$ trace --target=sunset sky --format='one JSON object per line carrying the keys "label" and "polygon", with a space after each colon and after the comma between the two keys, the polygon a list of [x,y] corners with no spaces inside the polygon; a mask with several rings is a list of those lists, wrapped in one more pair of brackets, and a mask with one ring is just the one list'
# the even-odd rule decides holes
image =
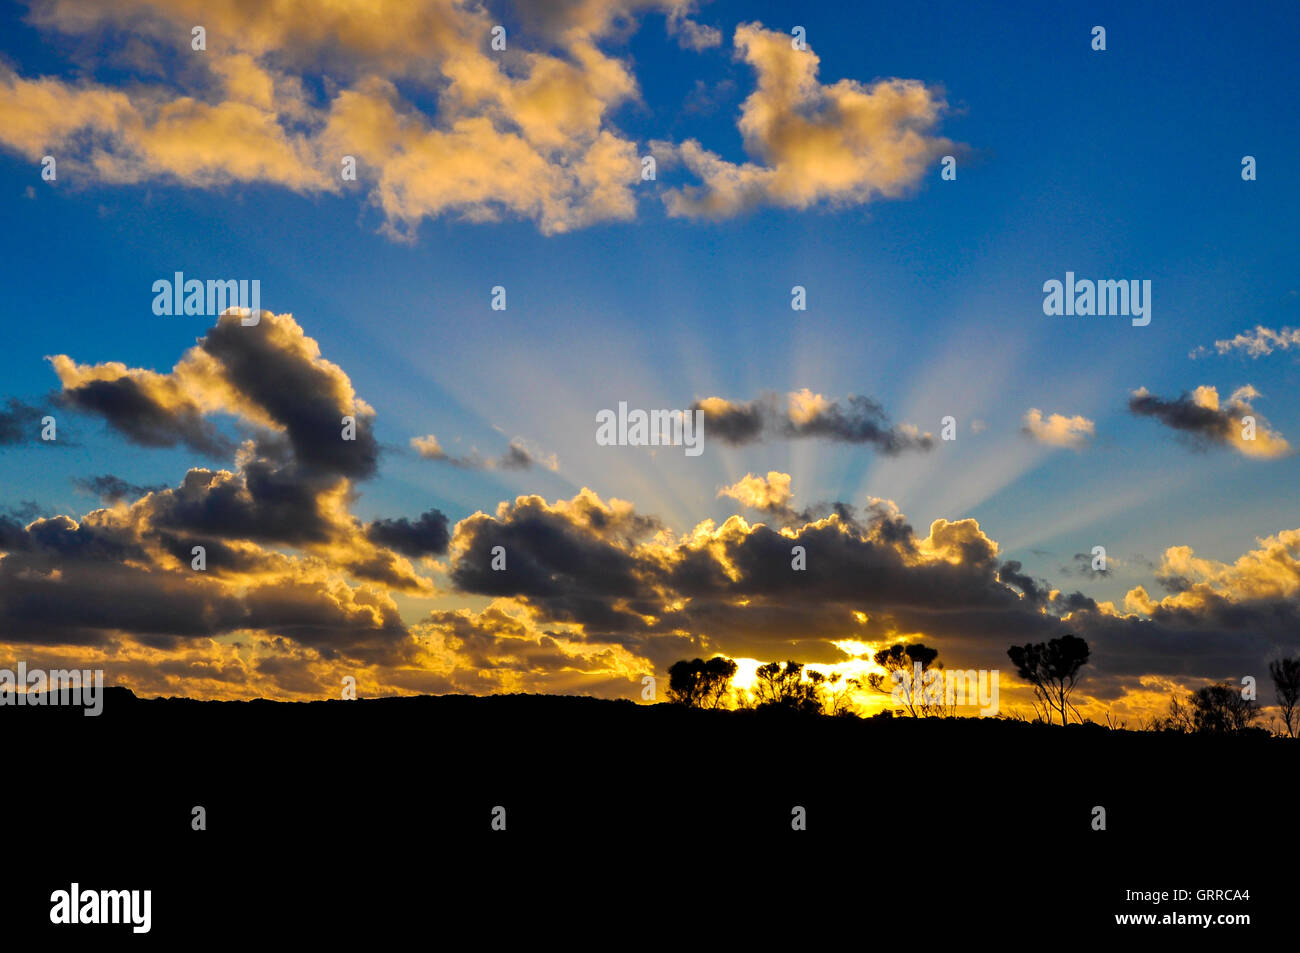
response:
{"label": "sunset sky", "polygon": [[[790,4],[613,0],[506,5],[414,0],[248,4],[235,0],[56,0],[0,9],[0,269],[6,306],[0,422],[0,659],[97,668],[141,693],[217,697],[334,698],[345,674],[365,693],[547,691],[640,699],[641,678],[694,655],[797,660],[856,673],[871,650],[900,639],[936,645],[948,667],[1003,669],[1003,706],[1022,704],[1005,648],[1074,632],[1094,653],[1075,697],[1085,714],[1139,718],[1165,705],[1171,687],[1266,673],[1267,660],[1300,648],[1300,282],[1297,9],[1293,4],[1094,4],[1067,14],[1039,4],[826,5],[790,21]],[[704,451],[596,445],[596,413],[619,405],[705,411]],[[265,320],[153,314],[153,283],[178,272],[197,279],[259,279]],[[1151,319],[1044,315],[1043,283],[1066,276],[1152,281]],[[339,419],[357,417],[358,440],[340,440]],[[207,571],[189,568],[193,544],[207,546]],[[357,158],[357,181],[340,181],[341,156]],[[489,569],[492,546],[506,546],[508,571]],[[808,571],[791,570],[791,545],[807,548]],[[39,439],[44,415],[57,418],[58,440]],[[807,289],[807,311],[790,309],[794,285]],[[1090,48],[1093,25],[1107,28],[1105,52]],[[1258,180],[1242,180],[1242,157],[1256,157]],[[495,24],[506,26],[507,50],[490,48]],[[939,177],[944,155],[956,157],[956,180]],[[1258,422],[1255,441],[1239,437],[1245,414]],[[206,28],[206,51],[190,48],[193,26]],[[940,439],[946,415],[957,419],[957,440]],[[805,27],[808,50],[792,49],[793,26]],[[1100,544],[1110,570],[1089,568]]]}

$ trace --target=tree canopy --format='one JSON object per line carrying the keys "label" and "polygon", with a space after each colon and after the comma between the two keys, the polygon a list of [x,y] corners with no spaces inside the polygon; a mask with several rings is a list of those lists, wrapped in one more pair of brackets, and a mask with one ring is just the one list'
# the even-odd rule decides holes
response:
{"label": "tree canopy", "polygon": [[1086,641],[1076,636],[1068,634],[1044,643],[1034,643],[1009,647],[1008,654],[1020,677],[1030,682],[1035,690],[1035,694],[1050,722],[1053,713],[1060,713],[1062,726],[1067,724],[1071,710],[1082,721],[1078,713],[1069,702],[1069,697],[1079,677],[1079,671],[1088,660],[1090,652]]}
{"label": "tree canopy", "polygon": [[672,702],[696,708],[722,708],[729,692],[731,681],[737,670],[737,662],[722,655],[707,659],[680,660],[669,668],[669,697]]}

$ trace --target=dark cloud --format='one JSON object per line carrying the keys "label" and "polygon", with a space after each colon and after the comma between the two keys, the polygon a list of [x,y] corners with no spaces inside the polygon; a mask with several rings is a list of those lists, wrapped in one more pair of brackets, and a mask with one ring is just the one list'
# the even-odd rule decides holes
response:
{"label": "dark cloud", "polygon": [[[225,315],[197,346],[220,363],[222,377],[241,395],[283,428],[296,462],[306,471],[359,479],[371,476],[377,468],[379,446],[371,430],[371,416],[355,406],[347,376],[336,366],[320,359],[313,344],[290,318],[266,314],[256,326],[244,327],[236,314]],[[355,417],[355,439],[343,439],[343,416]]]}
{"label": "dark cloud", "polygon": [[0,548],[7,553],[0,563],[0,630],[8,640],[41,643],[97,644],[105,641],[115,632],[124,631],[143,641],[209,633],[222,615],[200,583],[153,571],[147,548],[122,526],[86,519],[79,523],[63,515],[35,522],[25,529],[0,518]]}
{"label": "dark cloud", "polygon": [[[131,515],[102,509],[78,522],[63,516],[37,521],[26,528],[3,516],[0,521],[0,631],[10,643],[104,645],[121,635],[155,648],[176,649],[189,639],[209,638],[242,630],[266,631],[315,648],[325,657],[392,658],[406,634],[391,600],[312,573],[310,565],[277,553],[231,547],[220,539],[182,537],[160,532],[144,538]],[[208,570],[190,569],[192,545],[207,546]],[[222,577],[236,572],[260,574],[260,582],[231,586]],[[180,568],[165,563],[164,557],[180,562]]]}
{"label": "dark cloud", "polygon": [[[639,590],[635,577],[636,562],[625,544],[649,532],[657,523],[639,518],[629,521],[605,509],[594,497],[576,497],[573,506],[562,509],[551,508],[539,497],[519,497],[504,523],[479,512],[456,526],[461,551],[452,570],[452,581],[463,590],[494,595],[521,595],[553,600],[560,620],[577,621],[595,614],[612,621],[619,613],[603,604],[609,598],[637,596]],[[499,545],[506,549],[507,572],[492,570],[493,549]],[[560,605],[568,599],[581,603],[582,612],[561,612]]]}
{"label": "dark cloud", "polygon": [[1290,446],[1284,437],[1272,429],[1267,420],[1251,406],[1251,401],[1261,396],[1250,384],[1237,388],[1222,403],[1215,387],[1202,386],[1171,401],[1155,397],[1142,388],[1131,395],[1129,406],[1133,413],[1154,418],[1176,431],[1198,449],[1214,446],[1228,446],[1249,457],[1262,458],[1279,458],[1291,452]]}
{"label": "dark cloud", "polygon": [[1258,599],[1241,602],[1218,597],[1197,608],[1156,608],[1149,617],[1134,615],[1119,616],[1088,608],[1071,618],[1072,627],[1093,646],[1093,674],[1100,679],[1125,678],[1135,681],[1138,677],[1154,673],[1177,678],[1231,679],[1239,683],[1242,676],[1251,675],[1266,683],[1268,661],[1283,654],[1293,655],[1300,651],[1300,608],[1294,599]]}
{"label": "dark cloud", "polygon": [[867,397],[850,395],[843,403],[833,402],[803,420],[787,418],[782,425],[786,434],[793,437],[811,436],[851,443],[869,443],[885,454],[893,455],[908,449],[929,450],[934,444],[930,436],[891,426],[883,408],[875,401]]}
{"label": "dark cloud", "polygon": [[534,458],[522,445],[513,441],[508,446],[507,450],[497,462],[497,466],[503,469],[517,470],[528,469],[534,464]]}
{"label": "dark cloud", "polygon": [[29,522],[45,514],[47,510],[36,500],[23,500],[16,504],[8,506],[5,510],[9,516],[24,523]]}
{"label": "dark cloud", "polygon": [[[58,569],[63,562],[98,561],[145,561],[148,557],[144,546],[126,528],[89,519],[78,522],[65,515],[32,521],[26,528],[12,520],[0,519],[0,542],[11,555],[16,553],[25,555],[24,565],[41,572]],[[7,557],[2,565],[7,567],[10,561]]]}
{"label": "dark cloud", "polygon": [[[233,451],[233,447],[215,434],[205,414],[227,412],[255,436],[245,442],[234,471],[192,468],[177,488],[136,487],[110,474],[78,484],[112,502],[154,491],[138,506],[152,528],[175,537],[244,540],[302,547],[319,547],[357,535],[358,527],[346,512],[353,480],[370,476],[376,469],[379,450],[371,429],[373,413],[354,393],[346,373],[321,357],[316,344],[290,316],[263,312],[258,325],[244,326],[238,313],[222,314],[215,326],[165,374],[113,364],[81,366],[62,354],[50,359],[63,384],[63,401],[102,416],[115,428],[140,444],[169,446],[179,442],[207,451]],[[354,553],[354,562],[368,577],[376,573],[386,580],[412,577],[377,552]]]}
{"label": "dark cloud", "polygon": [[1193,395],[1185,393],[1175,400],[1166,400],[1141,390],[1130,397],[1129,410],[1139,416],[1152,417],[1169,427],[1184,433],[1202,445],[1226,444],[1238,423],[1228,410],[1206,406],[1196,401]]}
{"label": "dark cloud", "polygon": [[[234,449],[214,434],[206,415],[227,412],[254,435],[242,445],[233,470],[190,469],[177,487],[136,486],[110,473],[77,481],[77,485],[112,502],[135,500],[128,507],[94,510],[79,522],[63,516],[23,525],[0,516],[0,633],[13,642],[101,644],[124,638],[152,646],[178,648],[188,640],[244,631],[310,648],[318,659],[394,659],[409,648],[409,639],[388,590],[428,593],[432,589],[398,553],[372,542],[348,509],[355,494],[351,482],[374,473],[379,452],[371,431],[373,412],[355,394],[343,370],[321,358],[317,346],[289,316],[263,312],[260,325],[243,327],[237,314],[226,314],[166,375],[116,364],[78,365],[63,354],[52,358],[67,404],[99,415],[135,443],[228,452]],[[436,519],[428,514],[412,524],[384,523],[391,537],[406,528],[405,545],[436,530]],[[201,571],[191,567],[193,546],[204,546],[207,566]],[[344,416],[355,416],[355,441],[343,438]]]}
{"label": "dark cloud", "polygon": [[1035,606],[1043,604],[1049,593],[1049,589],[1044,585],[1040,586],[1038,582],[1031,577],[1021,572],[1023,566],[1019,561],[1009,560],[1003,563],[998,575],[999,581],[1011,585],[1020,590],[1026,601]]}
{"label": "dark cloud", "polygon": [[[955,667],[1006,667],[1006,646],[1074,632],[1094,645],[1093,687],[1099,697],[1151,672],[1192,678],[1264,673],[1263,662],[1298,643],[1297,597],[1265,578],[1231,585],[1182,556],[1167,557],[1156,577],[1169,596],[1157,602],[1136,589],[1123,609],[1055,589],[1000,553],[975,520],[938,520],[919,532],[886,501],[820,504],[797,512],[789,504],[788,479],[756,478],[736,498],[780,517],[781,529],[734,518],[675,536],[657,519],[584,490],[568,501],[525,496],[452,526],[440,511],[361,524],[350,513],[356,481],[373,474],[378,460],[370,410],[291,318],[271,315],[250,329],[228,315],[167,375],[109,365],[81,367],[55,359],[68,399],[100,414],[137,442],[203,443],[208,413],[232,413],[250,432],[231,470],[194,468],[174,487],[135,486],[109,473],[77,484],[123,506],[29,522],[0,514],[0,629],[8,643],[106,645],[127,641],[179,650],[223,634],[278,644],[270,659],[248,664],[274,683],[308,693],[323,684],[314,664],[343,659],[407,664],[418,642],[403,624],[389,590],[432,594],[432,583],[415,575],[410,559],[450,552],[450,581],[464,593],[511,599],[476,612],[434,612],[426,624],[439,665],[447,665],[447,683],[501,690],[529,683],[620,686],[648,660],[659,671],[675,658],[710,653],[831,663],[847,657],[834,643],[924,637]],[[805,391],[736,405],[714,398],[698,402],[711,435],[736,444],[767,438],[818,438],[873,446],[886,454],[932,447],[929,436],[890,423],[879,403],[859,396],[833,401]],[[1300,567],[1300,534],[1274,542],[1261,567]],[[1133,411],[1175,421],[1195,415],[1153,398]],[[537,459],[514,441],[494,466],[524,468]],[[357,417],[357,441],[342,440],[343,415]],[[207,570],[189,568],[194,545],[207,549]],[[506,571],[491,569],[496,546],[506,550]],[[225,663],[195,661],[212,667],[213,679],[235,670]],[[126,422],[132,402],[143,408],[144,420]],[[806,569],[791,567],[795,546],[802,547]]]}
{"label": "dark cloud", "polygon": [[243,327],[240,314],[222,314],[216,325],[166,374],[114,364],[81,367],[64,354],[50,359],[62,383],[61,401],[67,406],[103,417],[112,428],[139,445],[165,447],[182,444],[212,456],[230,456],[235,446],[215,429],[208,416],[220,412],[234,415],[242,426],[258,432],[257,451],[261,457],[294,467],[303,478],[367,478],[375,472],[380,450],[372,432],[373,412],[354,395],[350,381],[339,367],[321,358],[315,342],[306,336],[291,316],[263,312],[259,324]]}
{"label": "dark cloud", "polygon": [[[920,537],[890,505],[876,502],[853,521],[834,514],[818,523],[788,526],[784,531],[734,518],[702,535],[700,530],[676,541],[660,542],[655,527],[627,509],[615,511],[586,490],[573,500],[547,504],[536,497],[521,498],[492,518],[480,513],[456,526],[452,580],[468,593],[511,597],[527,605],[539,625],[581,625],[582,640],[620,645],[644,657],[658,657],[661,639],[695,638],[709,651],[763,659],[792,655],[810,662],[844,661],[837,639],[869,642],[920,637],[941,649],[949,666],[1007,668],[1006,647],[1076,633],[1094,647],[1085,691],[1097,698],[1116,697],[1148,675],[1184,678],[1266,677],[1268,659],[1300,650],[1300,595],[1283,593],[1259,595],[1260,583],[1209,583],[1165,570],[1161,579],[1177,594],[1141,613],[1104,606],[1082,592],[1062,592],[1031,576],[1015,560],[999,561],[996,546],[973,520],[937,521]],[[1257,561],[1264,568],[1286,561],[1300,577],[1299,531]],[[491,546],[506,547],[507,571],[491,570]],[[791,567],[792,547],[803,546],[807,569],[798,572]],[[609,523],[603,528],[591,518],[598,511]]]}
{"label": "dark cloud", "polygon": [[121,377],[115,380],[91,380],[63,391],[62,400],[67,407],[102,417],[110,427],[134,443],[149,447],[172,447],[183,444],[201,453],[213,456],[225,456],[232,452],[233,446],[193,404],[167,407],[148,392],[132,377]]}
{"label": "dark cloud", "polygon": [[278,468],[264,460],[249,462],[239,474],[195,468],[189,471],[178,487],[161,491],[149,498],[149,512],[154,526],[180,532],[299,545],[327,542],[337,534],[336,526],[323,506],[323,491],[329,487],[305,478],[293,468]]}
{"label": "dark cloud", "polygon": [[883,454],[894,455],[909,450],[931,450],[934,438],[906,425],[893,425],[881,405],[869,397],[852,395],[840,400],[830,400],[805,390],[784,396],[770,393],[752,401],[736,403],[717,396],[694,402],[690,409],[703,411],[706,435],[732,445],[743,445],[773,438],[820,438],[838,442],[870,445]]}
{"label": "dark cloud", "polygon": [[315,649],[325,658],[336,658],[344,651],[355,657],[372,660],[396,660],[407,632],[394,604],[383,605],[357,599],[354,591],[339,587],[331,589],[313,581],[285,579],[251,589],[242,598],[248,614],[247,627],[276,633],[286,639]]}
{"label": "dark cloud", "polygon": [[[763,658],[797,641],[812,662],[843,655],[829,643],[838,638],[888,638],[892,633],[918,631],[1001,642],[1013,632],[1025,638],[1063,631],[1052,600],[1036,585],[1025,596],[1000,578],[995,546],[972,521],[937,522],[926,539],[917,539],[904,519],[885,505],[874,505],[859,522],[847,522],[837,512],[822,522],[780,531],[731,519],[706,539],[695,535],[669,546],[654,543],[658,525],[629,511],[614,511],[588,492],[550,506],[536,497],[521,498],[495,518],[479,513],[456,526],[452,582],[468,592],[521,599],[534,608],[543,622],[580,624],[589,638],[612,640],[640,652],[658,636],[703,633],[719,652]],[[496,545],[506,549],[507,571],[493,571],[491,552]],[[805,547],[807,570],[792,570],[792,546]],[[853,622],[855,610],[872,616],[868,629]],[[603,527],[591,518],[598,511],[609,522]]]}
{"label": "dark cloud", "polygon": [[1070,576],[1077,575],[1095,578],[1104,578],[1109,575],[1111,569],[1094,570],[1092,566],[1095,557],[1090,553],[1075,553],[1071,558],[1071,563],[1059,566],[1058,571],[1061,575]]}
{"label": "dark cloud", "polygon": [[28,443],[40,443],[41,420],[49,411],[13,398],[8,398],[0,411],[0,446],[13,445]]}
{"label": "dark cloud", "polygon": [[166,489],[167,484],[145,485],[131,483],[113,474],[105,474],[86,478],[73,479],[77,488],[92,494],[109,503],[116,503],[129,497],[138,498],[149,493]]}
{"label": "dark cloud", "polygon": [[732,445],[742,445],[758,441],[762,438],[767,412],[762,401],[758,400],[742,403],[735,403],[719,398],[711,398],[704,401],[697,401],[690,406],[691,413],[702,410],[704,414],[705,431],[711,439],[717,439]]}
{"label": "dark cloud", "polygon": [[391,548],[411,558],[444,553],[450,540],[450,531],[446,515],[435,509],[427,511],[414,521],[404,518],[375,520],[366,527],[366,535],[372,542]]}
{"label": "dark cloud", "polygon": [[10,515],[0,514],[0,553],[17,551],[23,548],[27,542],[26,532],[23,524],[20,519]]}
{"label": "dark cloud", "polygon": [[220,538],[191,535],[180,536],[164,531],[153,533],[152,540],[165,552],[172,556],[182,569],[190,567],[195,557],[193,550],[196,546],[203,546],[207,574],[219,577],[239,574],[272,573],[284,567],[285,557],[281,554],[252,547],[234,545]]}

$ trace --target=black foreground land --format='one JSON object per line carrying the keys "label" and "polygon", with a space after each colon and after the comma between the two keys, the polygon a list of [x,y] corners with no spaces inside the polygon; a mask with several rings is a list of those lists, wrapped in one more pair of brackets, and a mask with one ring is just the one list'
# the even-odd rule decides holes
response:
{"label": "black foreground land", "polygon": [[[111,688],[99,718],[72,708],[0,708],[0,735],[10,767],[0,800],[9,840],[0,913],[12,936],[55,929],[66,938],[158,944],[194,936],[386,936],[470,924],[481,938],[509,931],[595,943],[612,928],[640,947],[678,932],[752,939],[779,928],[874,942],[961,940],[1129,932],[1181,944],[1286,935],[1296,879],[1298,743],[1276,738],[1183,736],[985,720],[838,719],[773,712],[715,712],[556,696],[453,696],[299,703],[144,700]],[[122,927],[49,927],[50,893],[75,881],[87,887],[153,890],[153,929],[141,937]],[[1250,913],[1251,926],[1115,926],[1115,913]],[[1126,892],[1180,889],[1193,899],[1153,905],[1125,900]],[[1194,900],[1201,889],[1249,890],[1250,901]],[[192,830],[193,807],[205,807],[207,830]],[[791,830],[794,807],[806,809],[806,831]],[[1106,808],[1106,830],[1092,829],[1096,806]],[[493,830],[493,808],[504,807],[506,830]]]}

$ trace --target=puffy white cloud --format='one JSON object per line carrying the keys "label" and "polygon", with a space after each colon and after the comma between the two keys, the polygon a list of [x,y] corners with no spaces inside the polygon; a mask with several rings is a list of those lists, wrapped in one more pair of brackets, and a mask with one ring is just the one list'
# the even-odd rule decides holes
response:
{"label": "puffy white cloud", "polygon": [[1038,441],[1051,446],[1061,447],[1078,448],[1086,444],[1095,434],[1095,423],[1082,415],[1067,416],[1054,413],[1045,417],[1040,409],[1032,408],[1025,415],[1023,420],[1024,431]]}
{"label": "puffy white cloud", "polygon": [[787,512],[793,494],[790,487],[791,475],[775,471],[769,471],[766,477],[748,474],[735,483],[719,490],[718,497],[731,497],[747,507],[766,512]]}
{"label": "puffy white cloud", "polygon": [[[1235,351],[1243,353],[1252,358],[1256,358],[1268,355],[1278,350],[1284,351],[1300,347],[1300,328],[1284,328],[1277,330],[1258,325],[1251,331],[1239,333],[1232,338],[1215,340],[1213,350],[1221,356]],[[1188,355],[1194,359],[1209,354],[1208,349],[1199,346]]]}
{"label": "puffy white cloud", "polygon": [[868,85],[848,79],[825,85],[818,81],[820,59],[809,49],[793,49],[790,36],[749,22],[738,27],[733,38],[737,54],[755,70],[758,88],[743,102],[739,126],[750,161],[734,164],[689,139],[672,152],[701,181],[699,185],[671,190],[664,195],[670,215],[722,219],[764,204],[803,210],[817,203],[862,204],[881,197],[896,197],[918,183],[929,163],[954,145],[932,132],[947,107],[941,91],[915,80],[887,79]]}
{"label": "puffy white cloud", "polygon": [[[510,36],[506,52],[489,48],[495,17],[483,6],[458,0],[300,0],[253,5],[236,0],[127,0],[109,5],[81,0],[48,0],[33,10],[37,26],[77,36],[82,50],[113,45],[116,32],[129,29],[136,46],[116,64],[136,73],[121,89],[96,82],[93,55],[77,81],[0,71],[0,146],[34,159],[50,153],[77,179],[120,184],[161,180],[202,188],[259,181],[306,193],[341,192],[341,158],[356,158],[357,176],[392,236],[411,237],[425,218],[450,215],[477,222],[523,217],[549,235],[636,216],[640,149],[612,121],[616,109],[641,97],[630,62],[603,49],[643,13],[663,13],[668,31],[687,47],[701,50],[720,43],[720,32],[693,19],[694,4],[680,0],[596,0],[518,9],[529,28]],[[754,162],[729,164],[693,141],[655,148],[666,163],[676,154],[704,184],[663,193],[672,214],[722,216],[764,201],[799,209],[820,201],[858,203],[903,192],[945,142],[929,132],[944,109],[940,93],[914,80],[818,84],[816,55],[790,50],[786,35],[745,23],[735,33],[736,50],[756,69],[759,87],[745,102],[740,127]],[[204,25],[208,46],[200,56],[189,51],[190,27]]]}

